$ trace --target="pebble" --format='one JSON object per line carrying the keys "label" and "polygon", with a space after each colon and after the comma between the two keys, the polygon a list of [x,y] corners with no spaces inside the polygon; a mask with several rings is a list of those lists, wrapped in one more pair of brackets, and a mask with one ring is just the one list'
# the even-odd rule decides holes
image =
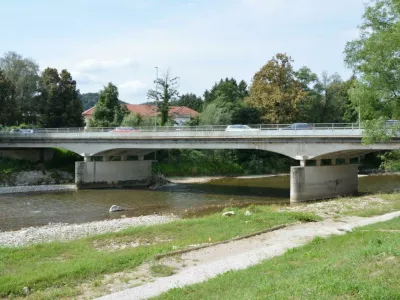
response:
{"label": "pebble", "polygon": [[42,243],[54,241],[66,241],[109,232],[115,232],[120,231],[129,227],[159,224],[167,223],[177,219],[177,217],[173,215],[147,215],[149,216],[144,216],[120,219],[115,219],[79,224],[51,223],[45,226],[25,228],[17,231],[8,231],[0,232],[0,246],[11,247],[16,247],[31,244]]}

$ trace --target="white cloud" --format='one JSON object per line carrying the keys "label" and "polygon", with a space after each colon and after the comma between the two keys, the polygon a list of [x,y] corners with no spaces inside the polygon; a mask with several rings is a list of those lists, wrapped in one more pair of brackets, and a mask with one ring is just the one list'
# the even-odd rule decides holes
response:
{"label": "white cloud", "polygon": [[140,81],[134,80],[135,81],[131,81],[125,82],[119,85],[118,86],[119,89],[129,90],[133,92],[141,91],[147,87],[148,86]]}
{"label": "white cloud", "polygon": [[[89,35],[84,39],[76,39],[66,42],[67,47],[59,47],[63,52],[50,52],[44,61],[49,65],[75,70],[76,79],[82,92],[94,92],[111,81],[119,87],[121,100],[133,103],[145,102],[147,90],[153,86],[156,65],[160,70],[160,75],[170,67],[173,76],[181,77],[180,93],[193,92],[200,95],[221,78],[233,77],[238,80],[245,79],[249,84],[253,75],[274,55],[279,52],[287,52],[295,61],[295,68],[306,65],[319,75],[324,69],[331,73],[338,72],[345,76],[342,53],[346,42],[352,39],[358,32],[354,29],[360,22],[363,6],[361,1],[338,0],[334,1],[310,0],[223,0],[205,4],[201,1],[189,0],[179,5],[179,12],[167,14],[165,19],[155,21],[150,18],[146,23],[139,26],[134,22],[121,25],[121,29],[110,35]],[[195,2],[195,9],[189,5]]]}
{"label": "white cloud", "polygon": [[118,60],[105,60],[87,59],[80,62],[76,64],[75,69],[76,69],[83,72],[91,72],[106,71],[111,69],[124,68],[136,68],[140,65],[132,59],[130,58],[124,58],[126,59]]}

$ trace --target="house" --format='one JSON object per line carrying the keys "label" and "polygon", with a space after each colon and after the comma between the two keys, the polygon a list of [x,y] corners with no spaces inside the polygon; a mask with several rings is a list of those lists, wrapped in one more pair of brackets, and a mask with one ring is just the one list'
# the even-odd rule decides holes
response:
{"label": "house", "polygon": [[[197,111],[191,109],[185,106],[169,106],[169,114],[174,121],[178,125],[182,125],[191,119],[199,115]],[[123,104],[127,109],[128,111],[132,113],[141,115],[143,117],[156,117],[155,109],[156,111],[155,105],[137,104]],[[82,113],[86,125],[88,125],[89,120],[94,112],[95,106]],[[160,113],[158,109],[157,114],[158,116]]]}

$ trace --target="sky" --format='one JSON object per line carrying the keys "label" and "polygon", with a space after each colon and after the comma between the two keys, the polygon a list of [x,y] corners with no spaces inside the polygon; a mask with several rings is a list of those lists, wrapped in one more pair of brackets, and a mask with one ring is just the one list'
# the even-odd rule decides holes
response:
{"label": "sky", "polygon": [[173,77],[179,77],[179,94],[194,93],[200,96],[222,78],[231,77],[251,83],[252,76],[277,53],[287,53],[294,60],[293,64],[296,69],[306,65],[319,75],[325,70],[330,74],[337,72],[345,79],[352,73],[344,67],[343,52],[346,42],[357,38],[364,7],[364,0],[147,0],[34,0],[0,0],[0,56],[7,51],[14,51],[37,62],[43,71],[47,66],[70,71],[82,93],[97,92],[110,82],[118,86],[121,100],[131,103],[142,103],[147,101],[147,91],[154,86],[157,70],[160,78],[168,69]]}

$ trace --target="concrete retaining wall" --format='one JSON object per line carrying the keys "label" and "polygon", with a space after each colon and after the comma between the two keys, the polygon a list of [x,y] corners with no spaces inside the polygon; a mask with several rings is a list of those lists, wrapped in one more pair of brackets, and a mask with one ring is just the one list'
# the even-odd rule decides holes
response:
{"label": "concrete retaining wall", "polygon": [[8,150],[2,149],[4,150],[0,150],[0,157],[5,157],[13,159],[26,160],[34,162],[43,161],[49,161],[53,158],[54,152],[52,149],[12,149]]}
{"label": "concrete retaining wall", "polygon": [[337,165],[335,166],[323,166],[301,167],[291,167],[291,179],[290,202],[298,202],[323,199],[344,196],[355,195],[358,190],[358,165]]}
{"label": "concrete retaining wall", "polygon": [[148,183],[151,176],[151,165],[152,161],[96,161],[92,162],[75,162],[75,182],[79,188],[102,187],[118,187],[141,186],[146,186]]}

